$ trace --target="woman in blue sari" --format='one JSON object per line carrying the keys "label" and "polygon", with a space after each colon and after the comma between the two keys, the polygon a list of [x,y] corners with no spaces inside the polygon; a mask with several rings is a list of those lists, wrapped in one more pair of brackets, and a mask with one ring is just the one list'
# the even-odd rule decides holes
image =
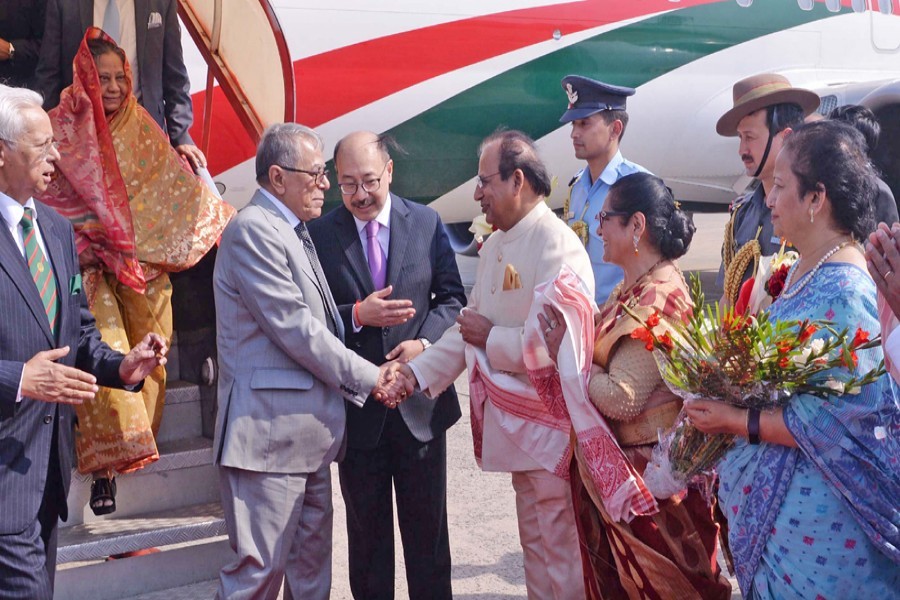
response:
{"label": "woman in blue sari", "polygon": [[[738,441],[718,465],[720,505],[728,521],[728,538],[742,595],[749,599],[784,599],[899,598],[900,588],[900,411],[889,375],[853,393],[838,394],[825,400],[806,395],[795,396],[785,408],[763,413],[705,400],[686,403],[685,408],[699,430],[735,434]],[[859,328],[874,335],[879,331],[875,285],[868,274],[859,241],[871,230],[876,182],[859,133],[842,123],[823,121],[803,126],[790,135],[776,161],[774,187],[767,198],[776,234],[789,240],[801,253],[770,313],[774,320],[828,319],[834,322],[837,331],[847,327],[851,334]],[[880,347],[858,353],[858,373],[874,369],[883,356]]]}

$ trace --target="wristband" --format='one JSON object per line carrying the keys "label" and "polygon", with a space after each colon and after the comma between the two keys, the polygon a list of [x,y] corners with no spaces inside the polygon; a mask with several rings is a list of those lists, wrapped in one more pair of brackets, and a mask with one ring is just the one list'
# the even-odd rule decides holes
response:
{"label": "wristband", "polygon": [[756,445],[760,443],[760,418],[761,414],[759,409],[755,408],[749,408],[747,415],[747,424],[748,442],[751,444]]}
{"label": "wristband", "polygon": [[353,317],[355,322],[359,327],[363,327],[365,325],[361,321],[359,317],[359,307],[361,303],[361,300],[356,300],[353,310]]}

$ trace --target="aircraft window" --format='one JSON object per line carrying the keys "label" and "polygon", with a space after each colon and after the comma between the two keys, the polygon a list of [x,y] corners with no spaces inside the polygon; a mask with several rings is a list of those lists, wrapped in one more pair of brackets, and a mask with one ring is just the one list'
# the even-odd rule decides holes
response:
{"label": "aircraft window", "polygon": [[738,5],[745,8],[752,6],[753,0],[736,0]]}
{"label": "aircraft window", "polygon": [[798,4],[801,9],[805,11],[810,11],[814,8],[815,0],[798,0]]}
{"label": "aircraft window", "polygon": [[826,6],[829,11],[835,13],[840,12],[841,8],[841,0],[826,0]]}
{"label": "aircraft window", "polygon": [[859,13],[865,12],[867,8],[867,4],[866,0],[851,0],[852,8],[854,12]]}
{"label": "aircraft window", "polygon": [[893,14],[893,9],[892,0],[877,0],[878,4],[879,10],[882,14],[889,15]]}

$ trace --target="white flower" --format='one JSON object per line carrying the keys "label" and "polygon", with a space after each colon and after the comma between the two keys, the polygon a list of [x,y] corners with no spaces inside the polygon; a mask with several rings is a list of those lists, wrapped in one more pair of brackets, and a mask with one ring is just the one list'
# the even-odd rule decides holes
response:
{"label": "white flower", "polygon": [[856,395],[861,392],[861,388],[858,384],[854,385],[849,384],[845,387],[844,392],[846,394]]}
{"label": "white flower", "polygon": [[824,385],[830,389],[834,391],[839,393],[843,393],[844,389],[844,385],[841,381],[831,378],[826,381]]}
{"label": "white flower", "polygon": [[822,338],[813,340],[806,345],[799,354],[795,354],[792,358],[792,362],[798,367],[802,367],[809,363],[811,356],[820,356],[825,344],[824,340]]}
{"label": "white flower", "polygon": [[469,229],[470,232],[474,234],[474,237],[477,243],[482,244],[485,238],[493,232],[493,229],[491,225],[487,223],[485,214],[480,214],[473,219],[472,224]]}
{"label": "white flower", "polygon": [[785,252],[780,252],[774,255],[771,260],[772,270],[773,272],[778,269],[783,265],[791,266],[799,257],[797,253],[793,251],[789,251]]}

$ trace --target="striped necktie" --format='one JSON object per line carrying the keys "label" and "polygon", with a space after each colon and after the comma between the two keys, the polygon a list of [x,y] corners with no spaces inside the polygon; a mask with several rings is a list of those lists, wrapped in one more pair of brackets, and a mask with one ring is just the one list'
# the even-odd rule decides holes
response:
{"label": "striped necktie", "polygon": [[328,296],[326,294],[328,289],[326,286],[327,282],[317,255],[314,244],[308,232],[305,222],[300,221],[294,229],[301,241],[314,273],[319,293],[327,315],[329,318],[327,325],[332,333],[337,334],[337,327],[335,315],[333,314]]}
{"label": "striped necktie", "polygon": [[46,258],[38,242],[34,226],[34,216],[31,208],[26,207],[20,224],[23,232],[25,252],[29,268],[39,293],[43,302],[52,333],[55,337],[58,323],[59,301],[56,282],[51,263]]}

